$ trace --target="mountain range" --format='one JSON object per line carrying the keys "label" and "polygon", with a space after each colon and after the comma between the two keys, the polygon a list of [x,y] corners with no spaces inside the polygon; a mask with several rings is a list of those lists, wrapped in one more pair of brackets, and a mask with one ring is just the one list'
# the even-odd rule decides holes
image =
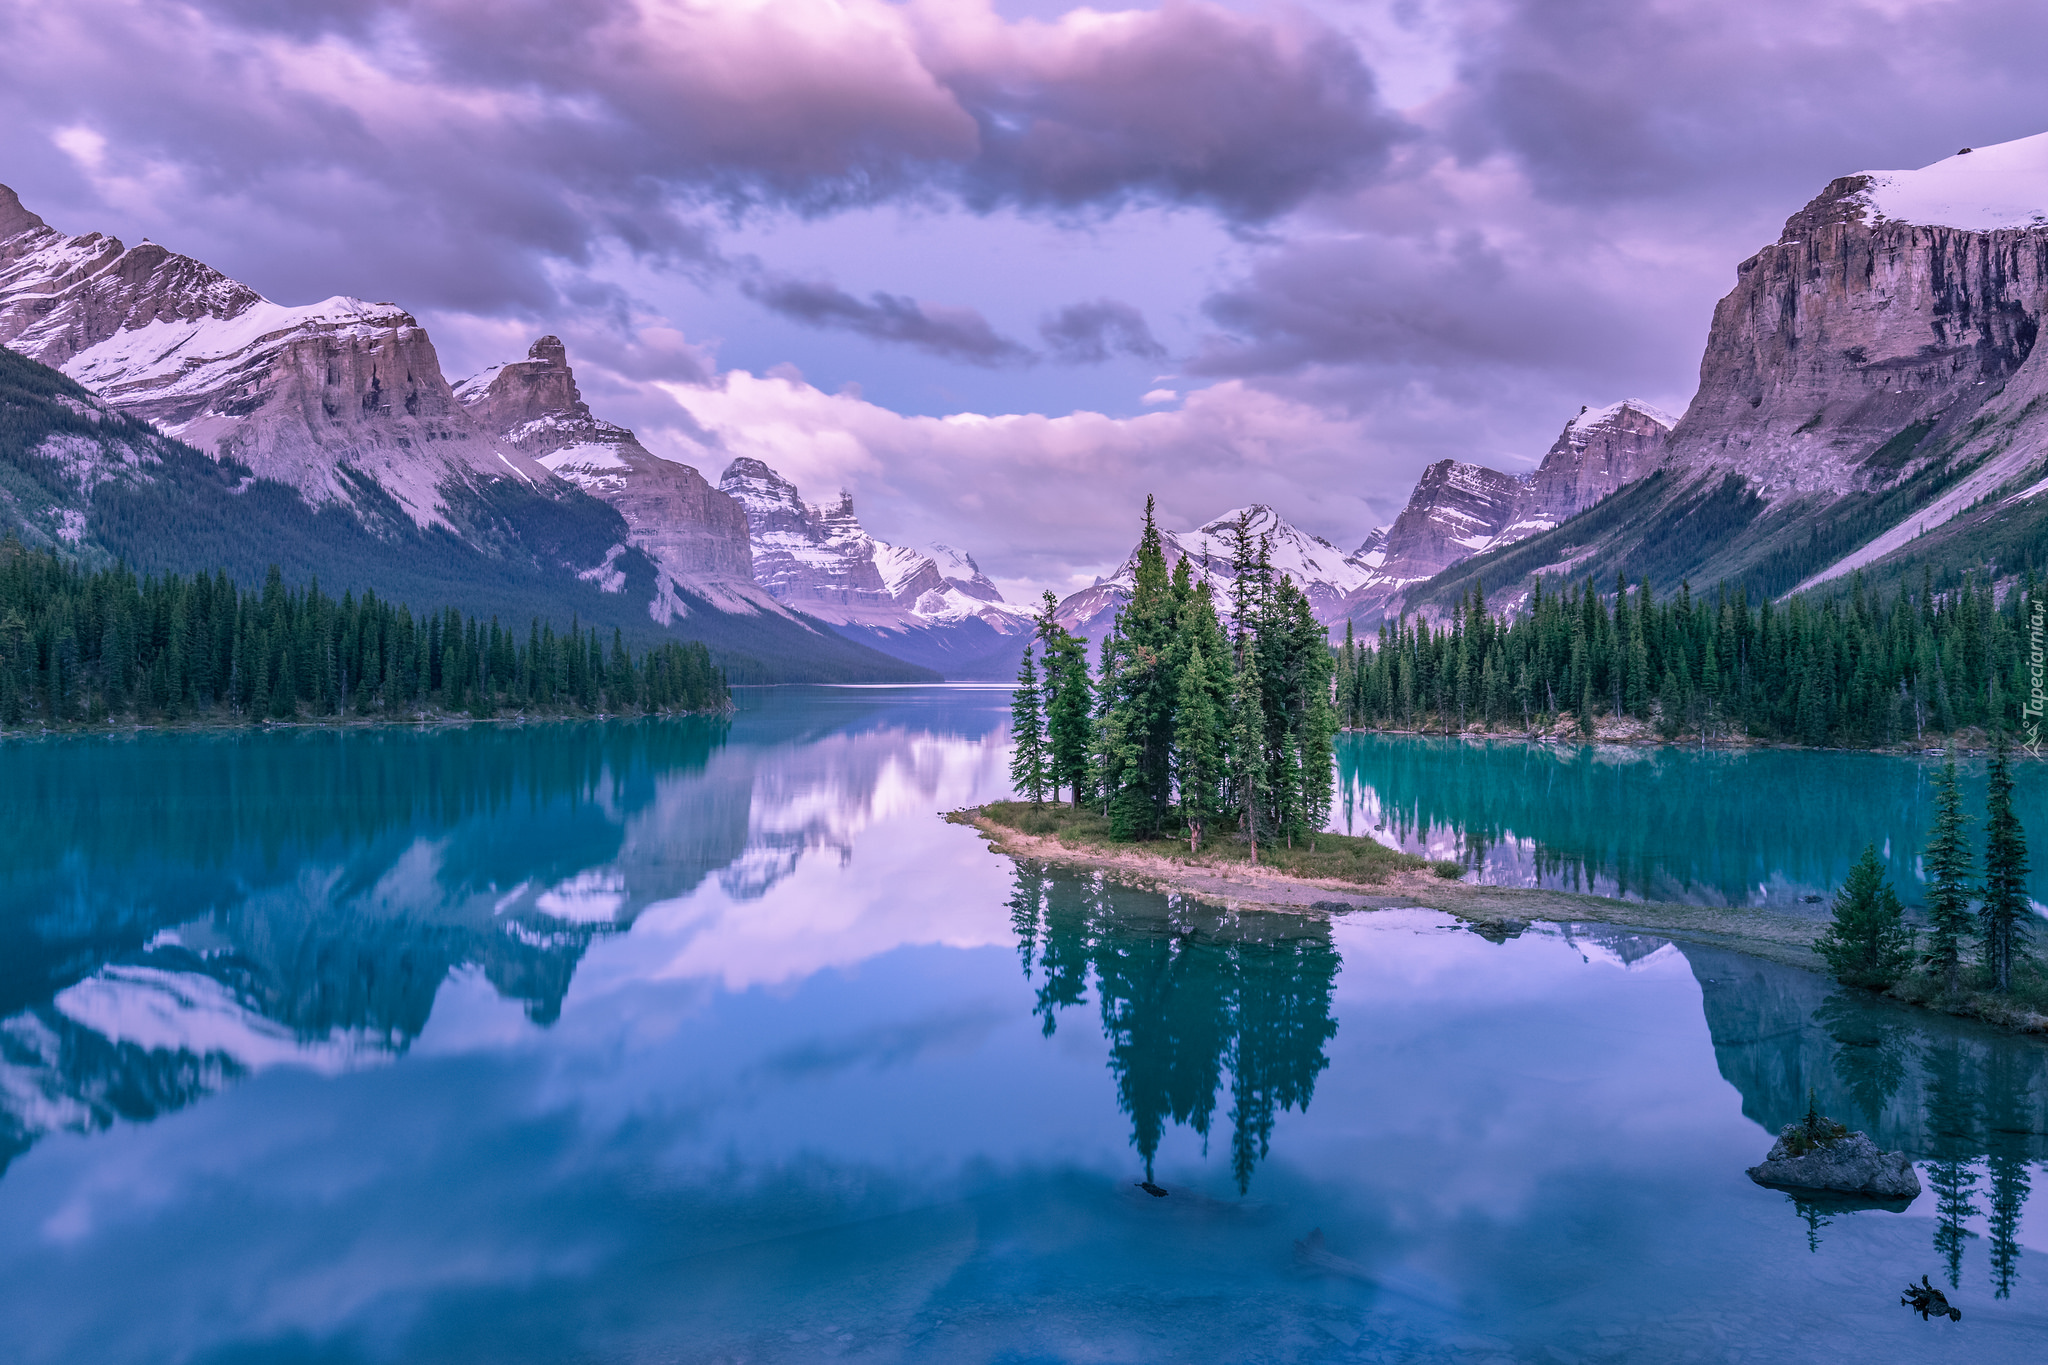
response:
{"label": "mountain range", "polygon": [[[809,511],[810,549],[793,557],[788,526],[762,544],[768,588],[757,575],[753,523],[763,511],[589,411],[559,338],[541,337],[525,356],[451,385],[425,330],[397,305],[340,297],[288,308],[202,263],[153,243],[57,232],[0,186],[0,344],[10,426],[0,447],[0,521],[25,541],[156,570],[229,569],[237,578],[259,581],[268,564],[423,604],[454,598],[515,620],[531,612],[615,627],[641,641],[666,630],[707,641],[739,680],[911,681],[939,676],[932,668],[987,653],[1023,618],[958,550],[902,551],[865,536],[846,503],[829,515]],[[851,573],[852,596],[827,591],[828,580]],[[763,465],[753,480],[782,483]]]}
{"label": "mountain range", "polygon": [[[949,545],[894,546],[866,532],[847,493],[814,502],[764,462],[738,458],[713,482],[590,412],[559,338],[540,337],[525,356],[451,385],[423,328],[398,306],[339,296],[305,306],[280,306],[206,265],[155,244],[57,232],[0,186],[0,345],[23,359],[0,359],[0,520],[25,540],[156,569],[224,568],[251,579],[275,561],[291,575],[435,603],[460,594],[487,612],[572,616],[644,637],[671,631],[707,641],[742,680],[1008,678],[1034,608],[1008,603],[969,553]],[[2048,286],[2048,134],[1951,156],[1919,171],[1869,171],[1834,180],[1748,261],[1714,312],[1693,401],[1677,420],[1634,398],[1581,409],[1527,474],[1447,459],[1426,468],[1401,514],[1347,552],[1261,506],[1234,510],[1188,531],[1164,530],[1169,557],[1226,580],[1228,538],[1241,514],[1333,632],[1411,614],[1439,617],[1474,587],[1512,608],[1539,578],[1648,579],[1659,591],[1727,582],[1766,596],[1942,570],[2012,575],[2048,556],[2048,362],[2034,353]],[[1132,586],[1132,562],[1058,604],[1067,627],[1099,639]]]}

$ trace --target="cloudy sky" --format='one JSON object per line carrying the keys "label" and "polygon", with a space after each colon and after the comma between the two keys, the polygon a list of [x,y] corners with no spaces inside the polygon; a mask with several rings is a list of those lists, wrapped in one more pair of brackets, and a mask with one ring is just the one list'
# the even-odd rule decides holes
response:
{"label": "cloudy sky", "polygon": [[1348,549],[1398,510],[1421,467],[1444,456],[1527,469],[1578,407],[1636,395],[1678,412],[1690,397],[1711,308],[1747,257],[1829,179],[2048,130],[2048,8],[2008,0],[1313,0],[1075,9],[1057,0],[65,0],[0,0],[0,178],[55,227],[163,241],[292,304],[343,293],[404,304],[431,329],[451,380],[559,333],[594,409],[715,479],[734,454],[764,457],[817,498],[848,487],[876,535],[962,545],[1008,588],[1081,584],[1123,556],[1147,492],[1178,526],[1257,500]]}

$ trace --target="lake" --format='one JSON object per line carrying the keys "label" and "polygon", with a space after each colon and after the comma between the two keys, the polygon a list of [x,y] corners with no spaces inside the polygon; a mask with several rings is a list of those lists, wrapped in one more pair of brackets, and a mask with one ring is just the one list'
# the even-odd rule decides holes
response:
{"label": "lake", "polygon": [[[2033,1200],[2048,1153],[2048,1046],[1837,992],[1814,974],[1602,926],[1539,925],[1498,943],[1423,909],[1317,919],[1236,913],[996,856],[937,812],[1006,794],[1005,690],[940,687],[746,690],[731,720],[64,739],[0,745],[0,1350],[13,1362],[815,1361],[1602,1361],[1762,1359],[1808,1343],[1849,1359],[2035,1361],[2048,1334],[2048,1217]],[[1464,857],[1484,878],[1801,907],[1871,841],[1909,873],[1924,815],[1925,763],[1852,754],[1615,754],[1347,735],[1335,825]],[[1797,1202],[1743,1176],[1813,1093],[1823,1109],[1914,1155],[1927,1191],[1904,1213]],[[1927,1324],[1898,1306],[1898,1289],[1926,1273],[1966,1314]],[[2021,812],[2048,862],[2039,769],[2027,767]]]}

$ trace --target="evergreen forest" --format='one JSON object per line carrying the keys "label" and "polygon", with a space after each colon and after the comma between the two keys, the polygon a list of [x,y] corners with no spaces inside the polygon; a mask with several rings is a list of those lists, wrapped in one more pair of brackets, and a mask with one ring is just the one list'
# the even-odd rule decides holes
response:
{"label": "evergreen forest", "polygon": [[1602,595],[1591,580],[1561,589],[1537,581],[1525,609],[1510,616],[1491,611],[1479,586],[1457,599],[1446,623],[1404,619],[1383,625],[1374,640],[1347,639],[1336,660],[1336,705],[1346,727],[1461,732],[1472,728],[1534,732],[1571,718],[1589,736],[1601,717],[1653,724],[1664,737],[1750,738],[1815,746],[1870,747],[1912,744],[1967,728],[2018,727],[2029,691],[2029,628],[2042,598],[2032,573],[1998,602],[1990,584],[1969,576],[1939,584],[1929,572],[1917,589],[1886,597],[1857,580],[1837,599],[1751,600],[1744,588],[1697,596],[1686,586],[1657,603],[1647,581]]}
{"label": "evergreen forest", "polygon": [[369,592],[328,597],[315,580],[302,589],[288,587],[275,567],[260,590],[241,590],[225,573],[139,576],[124,567],[90,570],[51,551],[31,551],[11,538],[0,543],[0,726],[53,729],[120,719],[154,722],[188,719],[230,724],[305,717],[410,719],[432,713],[488,717],[501,714],[658,713],[725,709],[730,704],[725,678],[702,643],[666,642],[634,655],[615,627],[608,648],[596,629],[574,622],[562,633],[535,617],[524,634],[449,608],[420,617]]}

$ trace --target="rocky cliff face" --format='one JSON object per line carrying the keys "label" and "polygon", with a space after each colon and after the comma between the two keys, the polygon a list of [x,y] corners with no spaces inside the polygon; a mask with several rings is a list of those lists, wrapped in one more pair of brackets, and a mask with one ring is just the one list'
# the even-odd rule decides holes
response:
{"label": "rocky cliff face", "polygon": [[723,610],[751,613],[780,610],[773,598],[755,585],[746,511],[689,465],[653,456],[629,430],[595,418],[579,392],[561,340],[547,335],[534,342],[525,360],[496,366],[462,382],[454,391],[457,400],[477,423],[503,443],[614,507],[626,521],[632,545],[646,552],[660,570],[653,614],[662,623],[689,612],[677,587],[707,598]]}
{"label": "rocky cliff face", "polygon": [[63,371],[117,407],[218,458],[231,457],[261,477],[288,484],[314,503],[343,502],[372,517],[383,511],[364,475],[417,525],[451,525],[449,499],[453,491],[512,479],[537,492],[559,487],[546,470],[518,452],[497,448],[456,403],[426,332],[401,308],[340,296],[302,307],[279,306],[204,264],[147,242],[132,248],[99,233],[66,237],[23,208],[12,192],[0,187],[0,344]]}
{"label": "rocky cliff face", "polygon": [[1838,179],[1788,221],[1780,239],[1740,265],[1736,287],[1718,305],[1702,365],[1700,392],[1672,439],[1670,463],[1686,471],[1736,473],[1772,503],[1903,490],[1894,524],[1806,580],[1805,587],[1873,562],[2017,482],[2033,483],[2048,455],[2048,428],[2035,405],[2048,391],[2048,368],[2035,346],[2048,290],[2048,134],[1954,156],[1919,171],[1869,172]]}
{"label": "rocky cliff face", "polygon": [[779,602],[827,622],[849,635],[904,660],[936,668],[954,677],[1004,676],[1005,640],[1022,643],[1032,611],[1006,602],[968,554],[945,545],[919,550],[880,542],[865,531],[846,492],[830,503],[806,504],[797,487],[759,459],[739,458],[725,469],[718,488],[743,510],[749,525],[754,579]]}
{"label": "rocky cliff face", "polygon": [[[1870,171],[1838,178],[1788,220],[1780,238],[1737,267],[1735,286],[1716,308],[1694,400],[1665,443],[1659,486],[1593,523],[1560,525],[1507,554],[1475,559],[1470,572],[1499,588],[1543,574],[1648,576],[1662,591],[1690,581],[1742,583],[1755,597],[1819,586],[1865,566],[1898,578],[1920,563],[1981,572],[1987,563],[2020,558],[2048,516],[2048,363],[2035,344],[2048,291],[2048,134],[1959,154],[1916,171]],[[1462,579],[1439,584],[1430,605],[1470,585]]]}

